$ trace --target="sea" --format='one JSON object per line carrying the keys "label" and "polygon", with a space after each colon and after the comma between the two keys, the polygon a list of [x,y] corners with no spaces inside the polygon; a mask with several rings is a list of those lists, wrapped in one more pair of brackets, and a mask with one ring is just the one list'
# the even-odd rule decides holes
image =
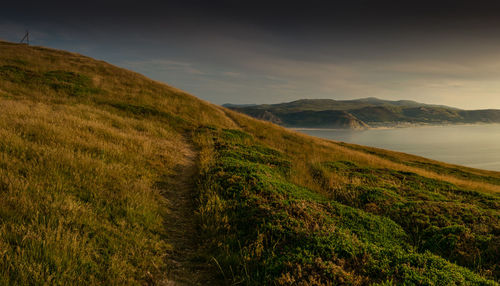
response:
{"label": "sea", "polygon": [[500,124],[478,124],[476,125],[459,125],[425,126],[398,128],[355,130],[313,129],[296,129],[294,130],[318,137],[350,143],[375,147],[417,155],[444,162],[476,168],[496,171],[500,171]]}

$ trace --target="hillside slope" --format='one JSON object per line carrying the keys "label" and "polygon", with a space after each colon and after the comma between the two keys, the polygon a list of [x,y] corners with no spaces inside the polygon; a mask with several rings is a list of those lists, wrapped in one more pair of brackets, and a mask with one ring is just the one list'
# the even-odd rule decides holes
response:
{"label": "hillside slope", "polygon": [[205,284],[276,284],[280,285],[377,284],[449,285],[456,284],[496,285],[500,278],[500,173],[455,166],[401,153],[314,138],[207,103],[172,87],[151,80],[132,72],[76,54],[37,47],[0,42],[0,250],[0,283],[14,285],[41,284]]}
{"label": "hillside slope", "polygon": [[227,107],[259,119],[267,120],[285,126],[294,127],[338,128],[355,129],[373,127],[389,127],[404,124],[453,124],[476,123],[500,123],[500,110],[463,110],[445,106],[424,104],[406,100],[395,101],[381,100],[374,97],[354,100],[306,99],[285,103],[242,106],[234,105],[225,105]]}

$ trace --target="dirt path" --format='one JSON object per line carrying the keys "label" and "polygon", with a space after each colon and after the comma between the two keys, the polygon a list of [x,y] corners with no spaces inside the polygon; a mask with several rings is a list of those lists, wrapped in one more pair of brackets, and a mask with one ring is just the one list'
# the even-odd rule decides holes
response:
{"label": "dirt path", "polygon": [[164,195],[168,200],[168,206],[169,212],[165,220],[165,225],[167,232],[167,242],[172,246],[172,250],[167,255],[167,260],[170,268],[166,274],[167,278],[159,283],[161,285],[212,285],[216,284],[214,277],[214,269],[198,255],[199,246],[201,241],[196,229],[195,210],[195,183],[194,178],[197,173],[196,158],[196,153],[191,149],[186,156],[187,162],[181,169],[175,177],[171,178],[170,182],[172,182],[164,191]]}

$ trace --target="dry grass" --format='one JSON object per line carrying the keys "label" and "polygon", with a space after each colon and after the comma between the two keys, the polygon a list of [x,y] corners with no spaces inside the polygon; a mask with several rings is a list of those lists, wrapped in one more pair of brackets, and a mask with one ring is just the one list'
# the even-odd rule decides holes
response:
{"label": "dry grass", "polygon": [[[17,67],[0,70],[0,188],[2,194],[0,201],[0,250],[3,254],[0,263],[0,284],[15,284],[59,283],[68,284],[133,284],[162,278],[169,265],[164,255],[172,249],[167,243],[164,220],[168,213],[167,200],[161,193],[161,186],[172,184],[171,179],[186,163],[189,147],[184,132],[201,124],[214,124],[231,127],[233,123],[209,104],[168,86],[154,82],[142,76],[75,54],[22,45],[0,43],[0,67]],[[68,94],[66,90],[53,87],[58,81],[46,81],[45,74],[54,71],[72,72],[91,78],[93,92],[84,96]]]}
{"label": "dry grass", "polygon": [[[498,240],[495,234],[498,227],[498,198],[464,190],[438,180],[432,180],[410,172],[402,172],[389,168],[397,164],[360,151],[355,151],[328,141],[311,142],[314,150],[304,145],[303,151],[309,155],[299,159],[291,152],[279,152],[267,146],[279,143],[279,137],[275,140],[259,137],[262,133],[250,133],[229,129],[204,128],[195,133],[197,145],[202,147],[203,160],[201,176],[198,185],[200,226],[206,243],[210,245],[208,254],[215,257],[226,282],[253,285],[269,284],[286,285],[328,285],[335,284],[366,285],[378,282],[389,282],[383,285],[406,284],[436,284],[497,285],[492,281],[487,281],[483,278],[496,279],[498,275],[493,257],[498,253]],[[328,156],[316,151],[324,149],[330,155],[334,150],[340,154]],[[285,148],[296,143],[297,139],[291,138]],[[465,235],[449,234],[463,229]],[[362,250],[364,242],[373,245]],[[338,207],[343,210],[324,213]],[[380,167],[379,160],[387,164]],[[468,270],[449,262],[465,266]],[[261,128],[269,133],[264,124]]]}
{"label": "dry grass", "polygon": [[[465,188],[495,193],[500,192],[500,185],[486,182],[480,179],[462,179],[446,172],[439,173],[428,169],[409,166],[403,163],[408,162],[423,162],[439,165],[444,171],[457,168],[465,173],[476,174],[480,176],[500,179],[500,172],[481,170],[447,164],[403,153],[345,143],[341,144],[333,141],[309,136],[266,122],[257,120],[245,115],[224,108],[225,113],[230,117],[244,130],[255,135],[262,143],[277,149],[289,155],[294,164],[294,169],[299,176],[293,177],[294,183],[320,191],[321,189],[310,175],[304,175],[309,173],[309,166],[318,162],[346,160],[355,162],[370,167],[385,168],[416,173],[423,176],[449,182]],[[387,159],[389,155],[393,160]]]}
{"label": "dry grass", "polygon": [[162,217],[164,200],[155,184],[174,172],[175,166],[183,163],[185,143],[180,135],[152,123],[128,119],[82,105],[70,106],[55,106],[23,101],[1,100],[0,107],[3,111],[0,115],[0,183],[2,191],[0,202],[2,225],[0,236],[3,253],[0,269],[5,283],[31,284],[40,281],[71,281],[76,283],[104,281],[126,283],[147,278],[147,272],[154,270],[159,274],[165,266],[160,253],[168,251],[168,246],[162,241],[163,225]]}
{"label": "dry grass", "polygon": [[[0,284],[126,284],[147,283],[160,278],[170,262],[164,259],[165,253],[171,250],[163,228],[168,217],[167,199],[161,193],[161,186],[172,184],[172,179],[187,162],[187,153],[195,146],[199,147],[198,162],[201,171],[214,161],[213,138],[193,135],[198,128],[205,127],[242,129],[252,135],[258,143],[282,151],[292,163],[291,182],[324,193],[324,188],[311,176],[311,166],[326,161],[348,160],[366,166],[408,171],[427,177],[451,182],[465,188],[498,193],[500,186],[480,178],[500,178],[499,173],[454,166],[400,153],[334,142],[308,136],[207,103],[172,87],[151,80],[141,75],[76,54],[37,47],[0,42],[0,222]],[[436,164],[440,170],[405,164],[414,161]],[[447,171],[454,168],[477,176],[466,179]],[[330,180],[339,187],[352,181],[340,175]]]}

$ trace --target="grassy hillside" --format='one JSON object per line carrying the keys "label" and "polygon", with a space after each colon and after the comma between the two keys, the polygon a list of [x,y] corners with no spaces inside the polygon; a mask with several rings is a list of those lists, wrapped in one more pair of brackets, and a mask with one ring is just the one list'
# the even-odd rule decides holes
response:
{"label": "grassy hillside", "polygon": [[404,100],[396,101],[381,100],[376,98],[363,98],[365,99],[339,101],[328,99],[306,99],[285,103],[242,106],[232,105],[227,105],[227,107],[259,119],[266,120],[278,124],[291,127],[339,128],[356,129],[364,127],[394,126],[401,124],[436,124],[465,123],[500,123],[500,110],[465,110],[444,106],[423,104],[417,102]]}
{"label": "grassy hillside", "polygon": [[[495,285],[500,279],[500,173],[455,166],[405,154],[314,138],[207,103],[172,87],[148,79],[140,75],[80,55],[37,47],[0,42],[0,250],[0,284],[153,284],[203,282],[202,277],[211,276],[212,284],[283,285],[375,284],[386,285],[406,283],[410,285]],[[193,216],[191,222],[180,219],[179,195],[184,192],[184,200],[189,200],[184,213]],[[178,182],[193,181],[193,187]]]}

